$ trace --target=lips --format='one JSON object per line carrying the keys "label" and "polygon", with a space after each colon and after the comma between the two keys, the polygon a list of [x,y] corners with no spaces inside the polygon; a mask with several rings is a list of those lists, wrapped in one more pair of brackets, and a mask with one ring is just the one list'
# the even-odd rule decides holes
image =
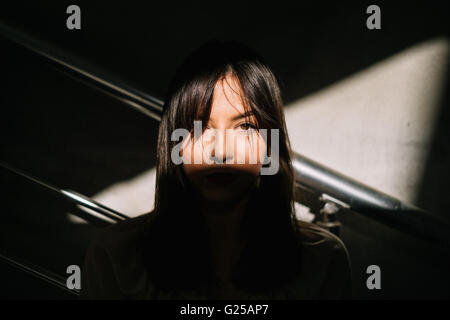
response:
{"label": "lips", "polygon": [[214,172],[207,175],[206,176],[206,180],[210,183],[217,185],[230,184],[234,182],[238,177],[238,175],[234,173],[224,172]]}

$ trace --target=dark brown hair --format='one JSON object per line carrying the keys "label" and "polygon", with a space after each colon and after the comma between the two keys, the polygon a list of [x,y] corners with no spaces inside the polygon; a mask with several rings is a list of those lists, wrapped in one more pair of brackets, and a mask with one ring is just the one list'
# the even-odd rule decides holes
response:
{"label": "dark brown hair", "polygon": [[210,113],[215,85],[217,81],[231,74],[238,80],[241,87],[245,107],[252,110],[259,128],[270,129],[279,129],[279,171],[274,175],[260,175],[260,186],[253,191],[242,227],[251,239],[239,264],[239,271],[234,276],[235,283],[238,287],[251,291],[271,288],[284,284],[298,269],[299,258],[298,233],[294,211],[294,176],[291,161],[291,150],[285,124],[282,101],[278,81],[269,67],[255,51],[239,43],[228,41],[212,40],[202,46],[191,54],[178,69],[168,89],[159,130],[158,144],[155,207],[144,230],[145,256],[149,268],[159,286],[167,288],[192,288],[209,281],[211,276],[204,225],[196,205],[194,192],[183,173],[181,166],[173,163],[170,156],[173,147],[180,142],[171,140],[171,134],[175,129],[182,128],[192,131],[194,119],[206,123]]}

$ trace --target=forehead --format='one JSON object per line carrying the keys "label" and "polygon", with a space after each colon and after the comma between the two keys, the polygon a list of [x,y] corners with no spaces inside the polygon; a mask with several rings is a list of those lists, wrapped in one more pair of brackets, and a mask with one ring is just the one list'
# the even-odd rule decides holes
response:
{"label": "forehead", "polygon": [[246,110],[244,104],[243,97],[243,93],[238,81],[235,77],[228,75],[226,77],[218,80],[215,86],[214,91],[210,117],[211,120],[216,120],[226,118],[232,118],[245,112]]}

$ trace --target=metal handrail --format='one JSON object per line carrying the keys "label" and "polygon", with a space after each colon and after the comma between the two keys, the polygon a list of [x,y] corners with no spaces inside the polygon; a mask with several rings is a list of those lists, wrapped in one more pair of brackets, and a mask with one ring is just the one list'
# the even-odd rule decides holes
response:
{"label": "metal handrail", "polygon": [[296,181],[299,185],[320,195],[326,195],[336,199],[331,201],[343,208],[349,210],[362,214],[391,227],[420,238],[436,242],[448,248],[450,247],[450,227],[449,222],[422,209],[416,206],[406,203],[322,165],[300,154],[294,153],[293,165],[296,176]]}
{"label": "metal handrail", "polygon": [[[95,201],[84,195],[75,191],[61,189],[42,180],[9,165],[0,160],[0,167],[29,181],[68,200],[77,204],[95,211],[106,217],[111,219],[117,222],[118,221],[129,219],[130,217]],[[32,267],[20,262],[13,258],[2,254],[0,254],[0,260],[12,266],[47,282],[76,296],[79,296],[79,290],[75,289],[69,289],[61,278],[41,268],[39,272],[36,267]]]}
{"label": "metal handrail", "polygon": [[24,263],[20,262],[13,258],[4,255],[0,253],[0,261],[12,266],[15,268],[25,272],[50,284],[57,287],[62,290],[70,293],[75,296],[79,296],[80,292],[78,289],[69,289],[66,284],[63,278],[51,273],[47,270],[42,269],[38,270],[37,265],[32,267]]}
{"label": "metal handrail", "polygon": [[99,203],[82,194],[72,190],[67,190],[59,188],[31,175],[4,162],[0,160],[0,167],[4,168],[10,172],[15,174],[44,188],[50,191],[52,191],[66,199],[77,204],[95,211],[106,217],[111,219],[115,221],[119,221],[124,220],[129,218],[128,216]]}
{"label": "metal handrail", "polygon": [[133,88],[96,67],[78,59],[78,58],[52,45],[37,40],[18,30],[0,22],[0,35],[13,42],[44,58],[55,65],[62,71],[89,86],[101,91],[106,94],[130,106],[136,110],[154,119],[159,121],[163,103],[161,100],[143,92]]}

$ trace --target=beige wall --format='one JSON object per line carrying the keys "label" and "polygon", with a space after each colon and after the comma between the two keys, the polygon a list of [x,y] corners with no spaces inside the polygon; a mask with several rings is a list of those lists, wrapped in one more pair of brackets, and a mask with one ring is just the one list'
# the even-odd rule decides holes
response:
{"label": "beige wall", "polygon": [[445,79],[449,52],[449,42],[444,38],[436,38],[416,45],[311,95],[286,106],[286,120],[293,150],[329,167],[402,200],[414,203],[429,149]]}

